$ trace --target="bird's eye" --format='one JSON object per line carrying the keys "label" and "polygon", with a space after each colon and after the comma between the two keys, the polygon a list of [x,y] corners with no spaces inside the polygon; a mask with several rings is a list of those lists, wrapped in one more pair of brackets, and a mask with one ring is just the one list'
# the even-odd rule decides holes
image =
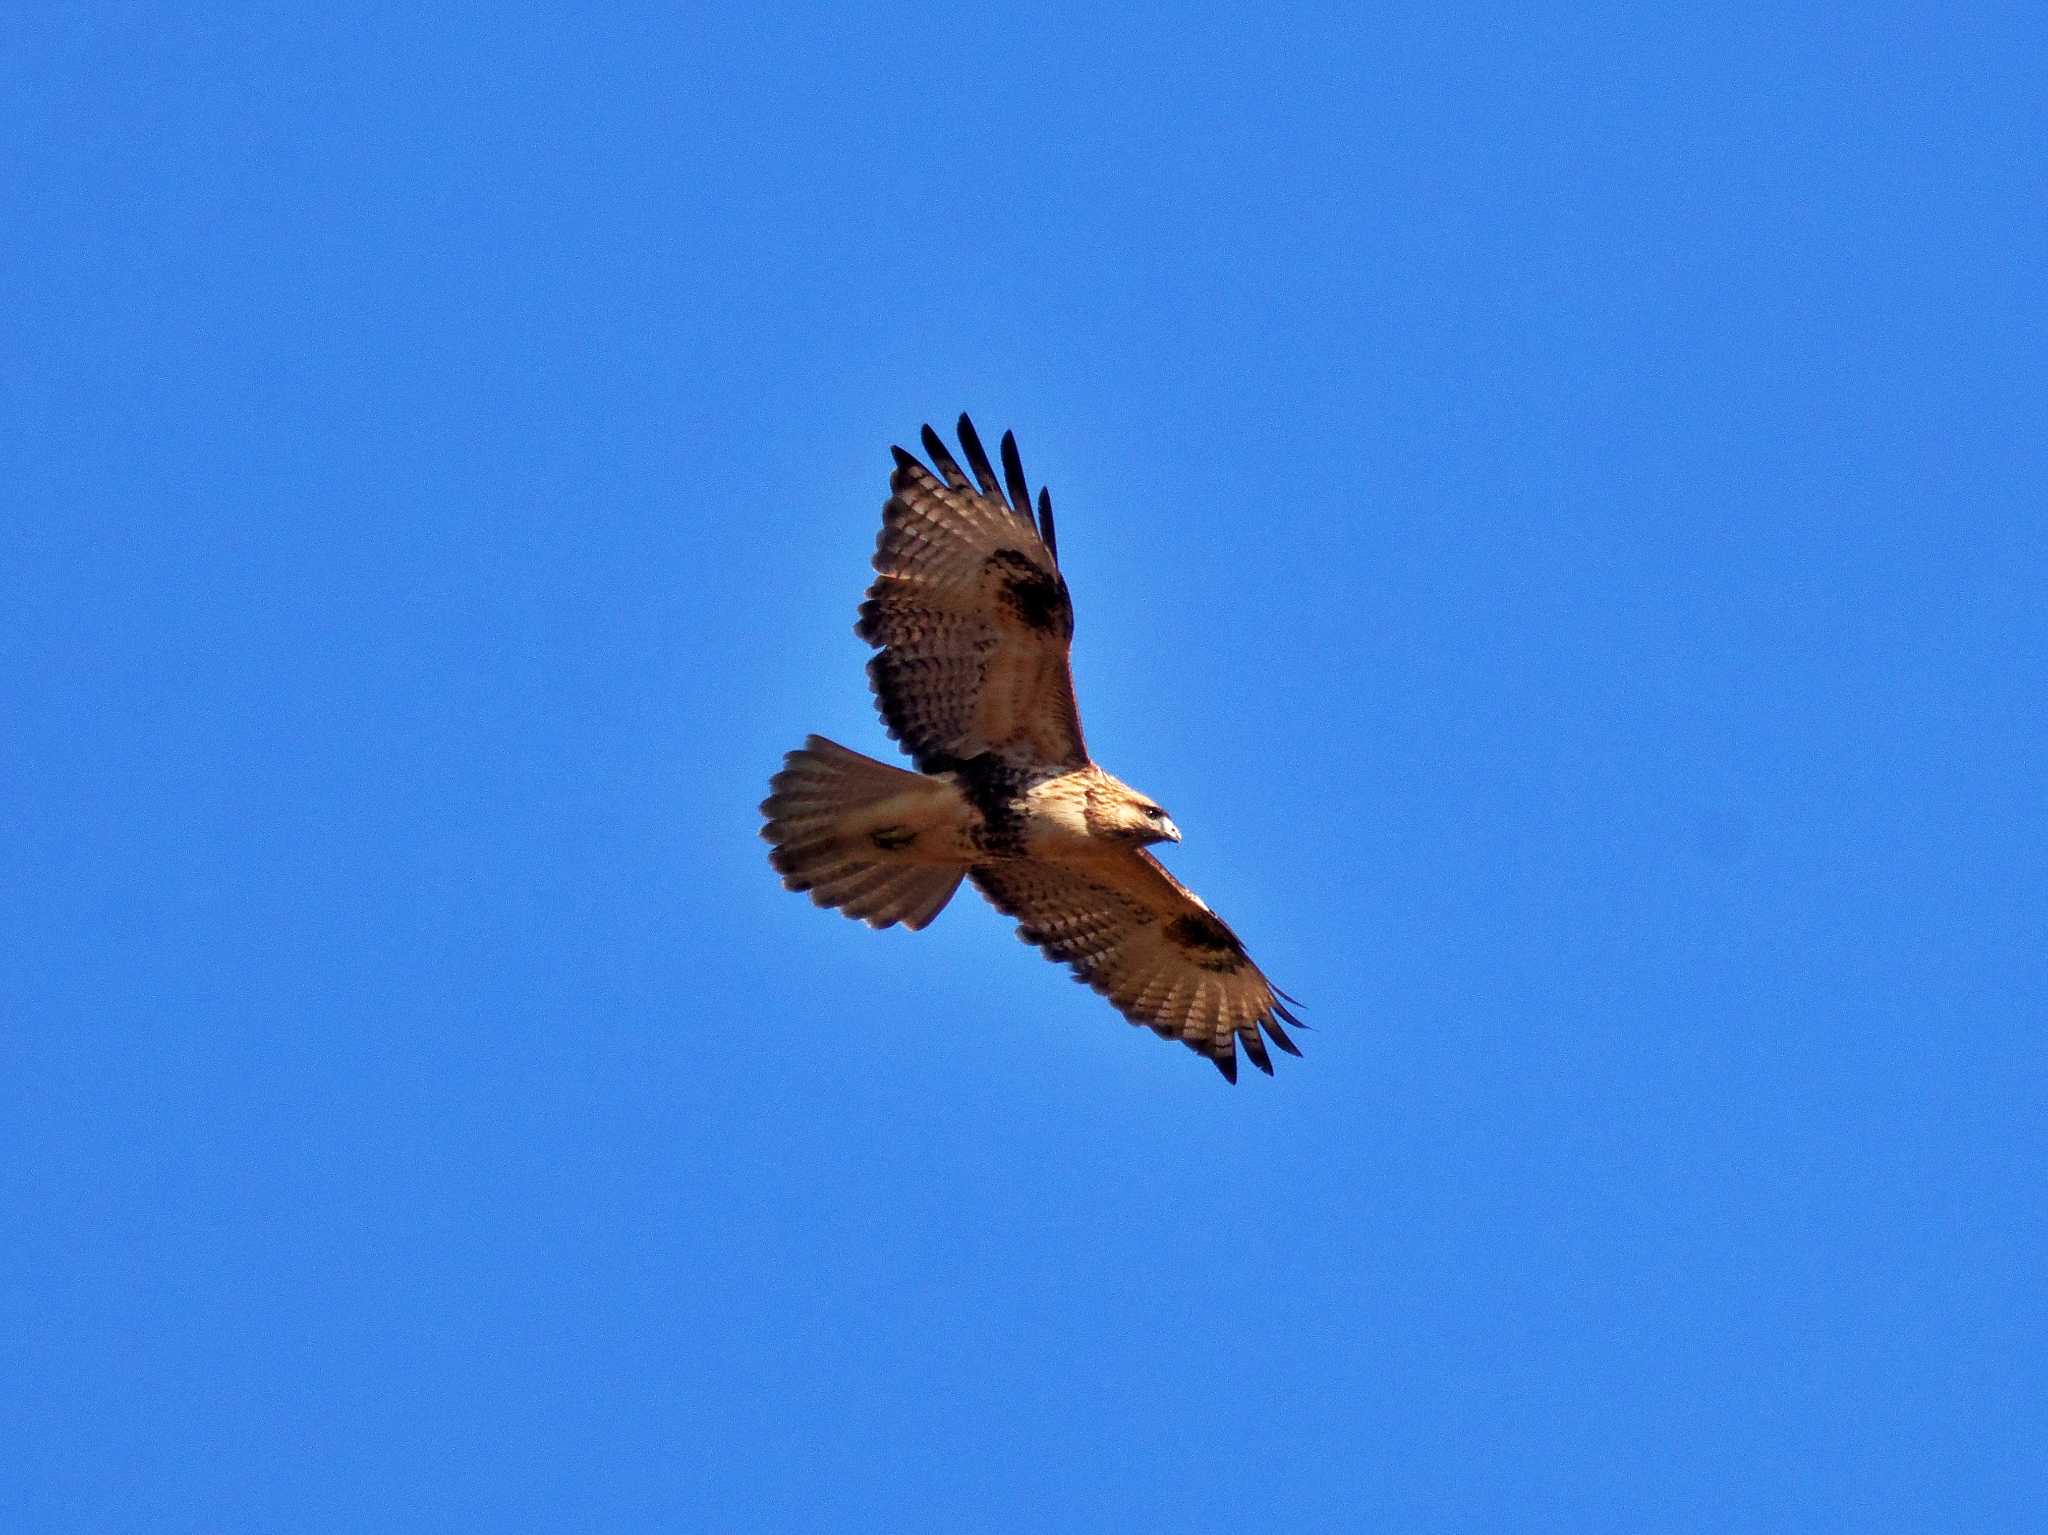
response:
{"label": "bird's eye", "polygon": [[1159,806],[1146,806],[1143,813],[1150,819],[1159,820],[1164,818],[1164,811]]}

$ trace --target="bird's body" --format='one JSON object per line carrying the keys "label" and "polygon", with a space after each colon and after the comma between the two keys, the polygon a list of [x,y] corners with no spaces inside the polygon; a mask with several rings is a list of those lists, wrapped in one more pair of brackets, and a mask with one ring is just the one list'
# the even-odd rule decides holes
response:
{"label": "bird's body", "polygon": [[1127,1017],[1204,1053],[1234,1082],[1237,1048],[1270,1073],[1265,1039],[1297,1055],[1279,1020],[1298,1023],[1227,926],[1143,849],[1181,836],[1162,808],[1092,762],[1083,744],[1067,656],[1074,625],[1066,583],[1059,573],[1049,497],[1041,490],[1035,518],[1013,437],[1001,442],[1005,484],[1001,486],[967,417],[958,424],[975,486],[929,426],[922,437],[937,474],[899,447],[870,589],[856,632],[879,649],[868,670],[885,723],[919,768],[909,773],[815,736],[788,757],[763,805],[772,861],[788,886],[874,926],[924,927],[967,877],[1001,910],[1020,919],[1019,934],[1107,996]]}

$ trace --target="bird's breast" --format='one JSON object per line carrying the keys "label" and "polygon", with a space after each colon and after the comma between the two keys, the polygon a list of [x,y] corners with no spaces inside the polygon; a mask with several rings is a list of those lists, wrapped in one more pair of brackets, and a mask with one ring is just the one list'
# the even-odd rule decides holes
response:
{"label": "bird's breast", "polygon": [[1033,784],[1021,797],[1029,850],[1036,855],[1056,857],[1090,848],[1099,844],[1088,819],[1086,786],[1079,774],[1065,774]]}

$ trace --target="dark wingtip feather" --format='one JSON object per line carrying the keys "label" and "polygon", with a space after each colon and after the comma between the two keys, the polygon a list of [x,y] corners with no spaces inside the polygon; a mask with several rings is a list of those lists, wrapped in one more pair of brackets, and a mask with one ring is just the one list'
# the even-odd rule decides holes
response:
{"label": "dark wingtip feather", "polygon": [[1272,1063],[1255,1021],[1248,1029],[1241,1032],[1239,1036],[1245,1054],[1260,1071],[1269,1076],[1274,1075]]}
{"label": "dark wingtip feather", "polygon": [[980,490],[990,497],[1000,498],[1001,492],[988,456],[968,415],[963,412],[958,421],[957,432]]}
{"label": "dark wingtip feather", "polygon": [[1277,1047],[1289,1054],[1299,1058],[1302,1053],[1288,1036],[1276,1019],[1269,1015],[1261,1020],[1262,1026]]}
{"label": "dark wingtip feather", "polygon": [[964,487],[969,482],[943,440],[928,423],[921,428],[921,441],[932,464],[946,484]]}
{"label": "dark wingtip feather", "polygon": [[1234,1049],[1223,1053],[1208,1056],[1227,1082],[1235,1085],[1238,1079],[1238,1067]]}
{"label": "dark wingtip feather", "polygon": [[899,445],[892,445],[890,450],[897,469],[901,471],[911,471],[924,468],[917,458]]}
{"label": "dark wingtip feather", "polygon": [[1313,1027],[1302,1020],[1281,1003],[1276,1000],[1271,1007],[1273,1014],[1291,1025],[1305,1029],[1310,1029]]}
{"label": "dark wingtip feather", "polygon": [[1021,458],[1013,433],[1006,430],[1000,444],[1000,453],[1010,504],[1020,517],[1030,518],[1031,497],[1028,483],[1021,464]]}
{"label": "dark wingtip feather", "polygon": [[1051,501],[1048,488],[1041,487],[1038,499],[1038,525],[1042,540],[1057,565],[1058,555]]}

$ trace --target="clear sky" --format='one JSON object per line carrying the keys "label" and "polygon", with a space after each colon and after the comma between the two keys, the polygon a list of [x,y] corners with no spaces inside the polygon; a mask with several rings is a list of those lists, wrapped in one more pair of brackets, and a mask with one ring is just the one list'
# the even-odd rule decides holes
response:
{"label": "clear sky", "polygon": [[[2044,20],[2029,6],[1212,8],[623,5],[581,13],[500,3],[426,7],[22,6],[0,40],[0,472],[7,833],[0,841],[0,1524],[11,1530],[2011,1530],[2042,1504],[2048,825]],[[1239,1084],[1123,1022],[966,891],[927,933],[873,933],[779,889],[755,832],[768,774],[810,730],[885,754],[852,629],[895,443],[968,410],[1056,495],[1090,746],[1185,831],[1166,856],[1306,1008],[1305,1058]]]}

